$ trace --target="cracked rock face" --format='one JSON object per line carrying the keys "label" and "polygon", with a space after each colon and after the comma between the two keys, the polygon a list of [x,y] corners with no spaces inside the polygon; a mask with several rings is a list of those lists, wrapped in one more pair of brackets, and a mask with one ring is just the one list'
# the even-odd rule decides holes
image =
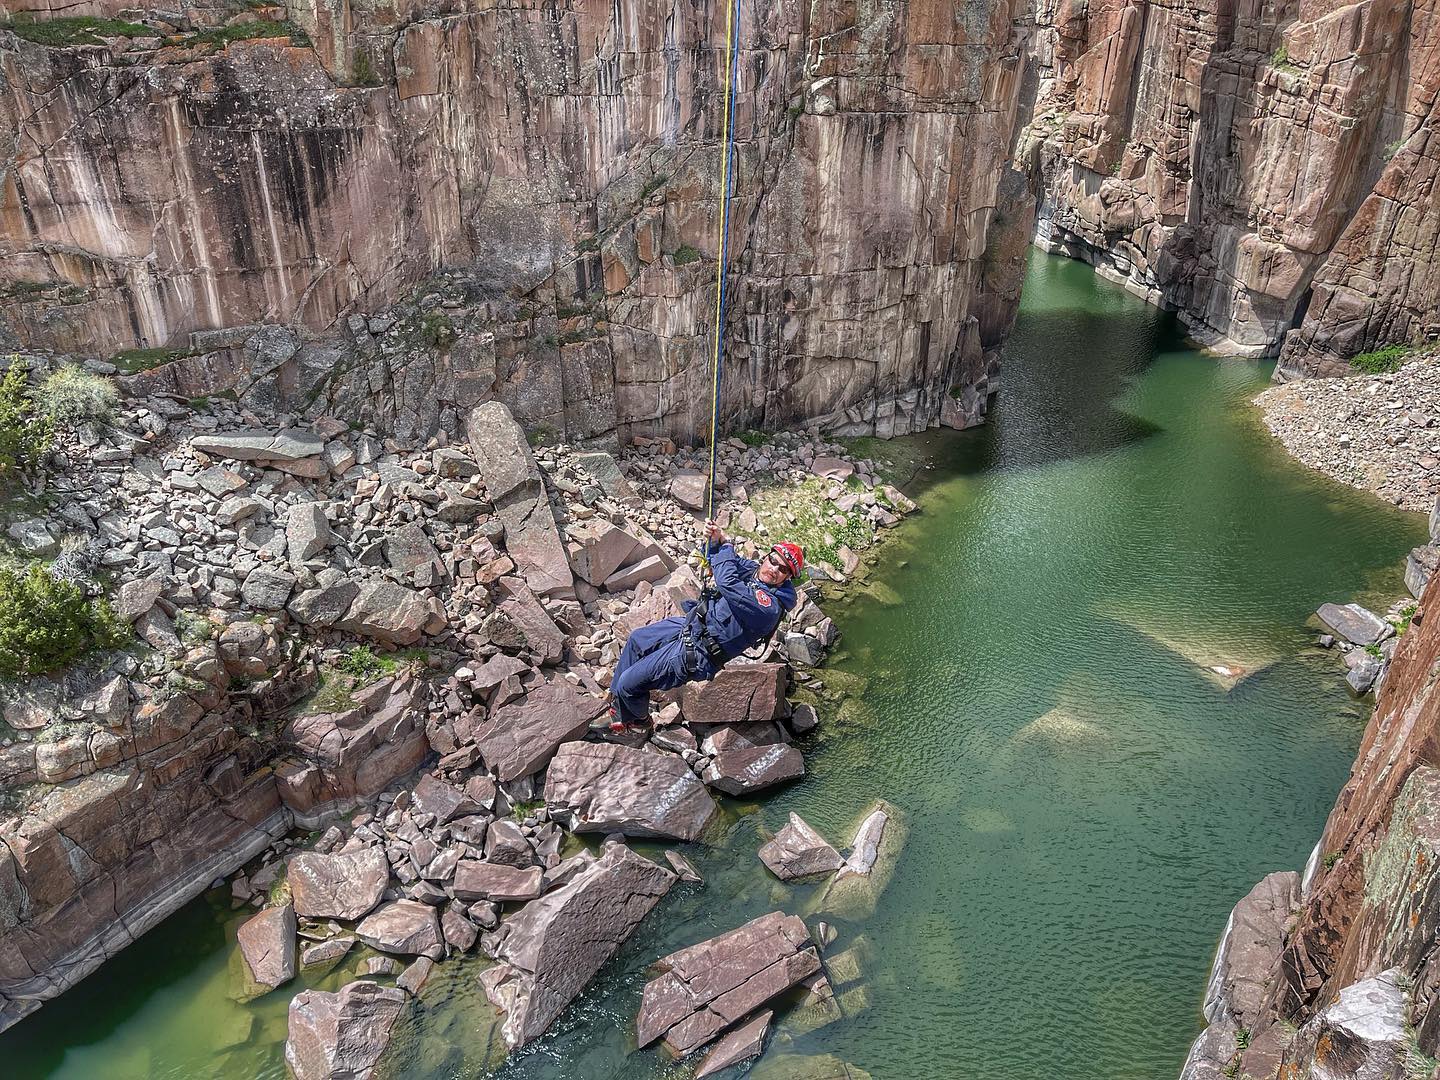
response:
{"label": "cracked rock face", "polygon": [[529,904],[503,922],[499,930],[486,937],[486,948],[500,963],[480,976],[489,998],[508,1014],[502,1032],[512,1049],[539,1038],[576,997],[677,880],[673,873],[619,844],[611,844],[601,856],[566,884]]}
{"label": "cracked rock face", "polygon": [[1150,301],[1176,307],[1193,336],[1225,353],[1280,356],[1277,378],[1344,373],[1352,356],[1394,342],[1418,342],[1434,332],[1440,293],[1440,211],[1432,196],[1440,165],[1436,128],[1440,72],[1427,59],[1440,43],[1440,21],[1423,5],[1361,3],[1344,8],[1231,8],[1210,0],[1138,5],[1106,0],[1088,5],[1061,3],[1039,9],[1033,50],[1043,89],[1018,150],[1035,158],[1044,188],[1038,241],[1049,250],[1083,258]]}
{"label": "cracked rock face", "polygon": [[296,910],[288,904],[281,907],[269,908],[250,918],[237,930],[238,945],[246,979],[246,987],[242,995],[247,998],[261,995],[289,981],[296,974]]}
{"label": "cracked rock face", "polygon": [[769,841],[759,848],[759,857],[774,874],[783,880],[791,880],[816,874],[838,870],[845,862],[838,851],[797,814],[792,812],[786,825]]}
{"label": "cracked rock face", "polygon": [[545,799],[552,815],[579,832],[617,832],[638,837],[662,837],[691,841],[699,839],[719,807],[683,759],[678,755],[608,743],[573,742],[562,746],[547,770]]}
{"label": "cracked rock face", "polygon": [[[99,50],[50,50],[22,41],[4,48],[0,120],[30,150],[13,171],[0,225],[8,260],[0,284],[30,283],[5,312],[21,340],[65,349],[203,344],[208,349],[145,381],[184,396],[234,389],[247,407],[294,412],[307,406],[380,424],[411,442],[461,427],[467,410],[493,396],[527,423],[581,436],[665,431],[689,439],[706,426],[718,130],[713,60],[724,44],[724,11],[689,0],[666,12],[642,4],[565,0],[406,17],[323,1],[293,13],[316,44],[296,47],[279,38],[206,49],[127,52],[123,65]],[[999,216],[1008,150],[1025,70],[1015,36],[1024,5],[989,0],[962,19],[934,19],[924,10],[771,5],[758,12],[743,41],[740,119],[732,275],[735,347],[725,409],[739,427],[776,427],[815,417],[853,433],[898,434],[939,423],[952,386],[984,387],[1013,312],[1020,255],[1002,237],[1024,241],[1030,210]],[[447,306],[364,320],[444,268],[462,268]],[[981,396],[946,419],[972,423],[984,409]],[[357,85],[362,54],[378,86]],[[307,341],[289,327],[324,333]]]}
{"label": "cracked rock face", "polygon": [[662,1038],[668,1048],[680,1057],[693,1052],[761,1006],[820,970],[820,961],[802,919],[774,911],[729,932],[666,956],[656,964],[661,973],[646,985],[637,1022],[637,1040],[642,1048]]}
{"label": "cracked rock face", "polygon": [[502,706],[488,719],[474,728],[472,737],[482,759],[501,781],[515,780],[532,774],[543,768],[562,746],[583,736],[591,719],[598,714],[601,702],[584,697],[568,684],[559,680],[543,685],[517,701]]}

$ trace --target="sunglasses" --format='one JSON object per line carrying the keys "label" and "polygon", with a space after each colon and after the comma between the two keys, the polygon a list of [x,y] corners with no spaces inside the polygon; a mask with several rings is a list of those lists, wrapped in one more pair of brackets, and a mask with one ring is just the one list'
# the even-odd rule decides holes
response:
{"label": "sunglasses", "polygon": [[784,572],[788,575],[790,572],[790,568],[787,562],[775,552],[771,551],[765,557],[765,563],[774,569]]}

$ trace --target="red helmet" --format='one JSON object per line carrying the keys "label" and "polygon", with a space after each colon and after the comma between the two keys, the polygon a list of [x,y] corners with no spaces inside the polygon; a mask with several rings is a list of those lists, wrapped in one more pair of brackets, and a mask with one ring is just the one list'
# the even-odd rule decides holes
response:
{"label": "red helmet", "polygon": [[800,545],[790,542],[782,542],[774,545],[772,551],[778,555],[786,565],[791,577],[798,575],[804,564],[804,551]]}

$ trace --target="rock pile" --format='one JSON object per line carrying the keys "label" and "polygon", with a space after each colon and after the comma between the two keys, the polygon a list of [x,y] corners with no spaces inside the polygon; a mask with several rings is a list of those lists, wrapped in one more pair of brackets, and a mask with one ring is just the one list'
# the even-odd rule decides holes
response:
{"label": "rock pile", "polygon": [[1308,466],[1354,487],[1369,490],[1405,509],[1429,512],[1440,492],[1440,359],[1431,354],[1407,364],[1397,372],[1373,376],[1300,380],[1272,386],[1257,397],[1266,425],[1288,450]]}
{"label": "rock pile", "polygon": [[[465,441],[408,449],[329,420],[269,429],[226,401],[197,412],[165,396],[138,401],[110,426],[65,438],[53,514],[9,522],[15,544],[46,551],[68,533],[86,536],[94,566],[118,577],[117,611],[134,626],[143,649],[6,690],[4,718],[17,735],[0,741],[0,779],[29,798],[0,828],[0,874],[14,874],[23,925],[0,947],[0,1022],[12,1022],[205,886],[269,847],[269,858],[231,883],[236,904],[260,907],[241,935],[249,994],[285,985],[298,968],[350,964],[418,991],[432,963],[482,946],[505,965],[488,992],[507,1012],[506,1040],[517,1046],[542,1032],[676,879],[671,871],[613,845],[602,856],[561,857],[567,830],[700,840],[722,793],[751,792],[804,774],[796,736],[816,726],[814,709],[789,706],[788,686],[817,682],[809,670],[837,636],[811,585],[762,663],[735,663],[716,681],[669,696],[648,746],[582,742],[627,633],[697,594],[689,555],[700,539],[698,520],[666,493],[670,477],[701,464],[701,455],[650,442],[621,455],[530,445],[500,405],[481,406],[469,419]],[[835,461],[842,447],[795,434],[763,447],[732,441],[723,448],[720,515],[743,548],[814,521],[829,521],[855,548],[821,531],[819,573],[839,579],[859,569],[857,550],[913,506],[863,462]],[[392,1000],[352,988],[304,1000],[292,1062],[345,1058],[349,1028]],[[124,935],[92,945],[102,904],[85,898],[121,895]],[[309,851],[275,838],[293,825],[324,830]],[[47,944],[13,965],[3,950],[22,938]],[[90,860],[59,854],[78,842]],[[152,843],[164,859],[134,857]],[[53,784],[82,784],[53,799]],[[687,881],[698,877],[671,851]]]}

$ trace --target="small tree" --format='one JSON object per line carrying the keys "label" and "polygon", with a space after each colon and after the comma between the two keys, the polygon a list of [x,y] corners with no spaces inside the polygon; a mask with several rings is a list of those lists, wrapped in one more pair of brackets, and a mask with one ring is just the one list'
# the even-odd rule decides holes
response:
{"label": "small tree", "polygon": [[49,446],[52,429],[48,419],[37,415],[28,391],[28,380],[25,367],[13,358],[11,364],[0,379],[0,489],[12,483],[16,471],[34,464]]}
{"label": "small tree", "polygon": [[58,671],[94,648],[113,647],[124,639],[124,629],[104,599],[91,601],[76,583],[54,579],[41,565],[34,565],[27,571],[10,567],[0,567],[0,677],[13,678]]}

